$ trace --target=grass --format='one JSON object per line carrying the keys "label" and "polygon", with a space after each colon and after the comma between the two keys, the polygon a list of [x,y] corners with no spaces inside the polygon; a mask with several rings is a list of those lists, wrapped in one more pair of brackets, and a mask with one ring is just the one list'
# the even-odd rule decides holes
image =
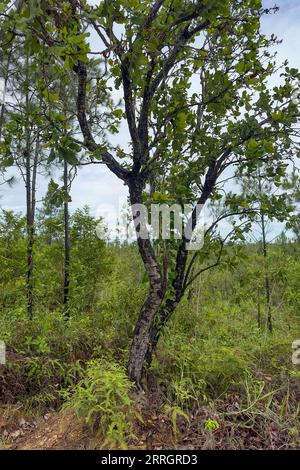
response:
{"label": "grass", "polygon": [[[295,252],[288,262],[283,247],[277,246],[272,248],[272,308],[274,331],[271,335],[265,327],[265,308],[262,289],[260,302],[263,320],[262,329],[257,326],[257,280],[253,274],[257,269],[258,257],[253,253],[234,270],[212,270],[197,281],[192,290],[180,305],[164,331],[147,378],[146,391],[153,400],[155,412],[161,414],[170,427],[174,446],[188,441],[191,445],[209,448],[299,448],[299,366],[291,364],[292,342],[299,337],[299,299],[297,293],[300,269]],[[108,273],[97,280],[94,304],[83,310],[75,308],[70,311],[70,320],[66,322],[59,308],[36,307],[33,322],[28,321],[23,307],[18,306],[4,309],[0,316],[1,337],[7,342],[8,366],[1,369],[0,384],[2,403],[22,403],[27,410],[36,413],[45,413],[48,409],[74,408],[81,419],[101,435],[106,446],[115,447],[135,446],[139,439],[140,417],[148,411],[129,413],[137,410],[134,395],[124,373],[135,319],[147,288],[140,265],[125,252],[134,248],[128,247],[121,250],[115,247],[113,262]]]}

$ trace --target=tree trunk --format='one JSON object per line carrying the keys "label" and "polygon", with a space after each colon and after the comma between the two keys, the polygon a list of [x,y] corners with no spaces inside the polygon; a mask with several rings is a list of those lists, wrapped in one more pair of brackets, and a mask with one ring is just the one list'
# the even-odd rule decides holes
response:
{"label": "tree trunk", "polygon": [[[27,241],[27,273],[26,277],[27,297],[27,313],[30,319],[32,319],[33,311],[33,256],[34,234],[34,213],[33,200],[35,200],[35,187],[33,192],[32,182],[35,184],[35,179],[31,180],[31,137],[30,126],[28,118],[29,114],[29,72],[28,74],[29,61],[27,56],[26,69],[26,94],[25,98],[27,118],[26,127],[26,139],[24,155],[25,169],[26,199],[26,219]],[[34,165],[36,161],[36,155],[35,153]]]}
{"label": "tree trunk", "polygon": [[168,300],[165,306],[160,309],[151,326],[150,333],[150,339],[148,348],[146,354],[145,359],[148,367],[150,367],[153,358],[153,354],[157,346],[160,337],[164,327],[168,321],[171,317],[175,310],[177,305],[177,302],[170,300]]}
{"label": "tree trunk", "polygon": [[262,235],[263,255],[264,259],[265,281],[265,291],[267,307],[267,326],[271,334],[273,330],[272,320],[271,301],[271,296],[270,279],[268,265],[268,257],[266,237],[266,229],[265,218],[263,214],[261,215]]}
{"label": "tree trunk", "polygon": [[[163,295],[162,284],[162,279],[159,265],[156,259],[154,251],[151,242],[149,238],[145,239],[139,236],[142,232],[146,233],[146,221],[144,217],[133,210],[133,218],[136,232],[139,251],[149,278],[149,289],[147,297],[141,309],[135,328],[133,335],[133,339],[129,356],[128,369],[128,374],[131,379],[135,381],[138,386],[140,386],[146,356],[150,341],[150,331],[152,323],[159,309]],[[136,185],[129,185],[130,197],[131,205],[142,204],[142,185],[134,184]]]}
{"label": "tree trunk", "polygon": [[187,258],[187,252],[185,249],[185,241],[184,239],[178,251],[176,262],[176,276],[172,284],[173,298],[167,300],[164,305],[160,309],[157,315],[154,319],[151,325],[149,343],[145,358],[148,368],[151,364],[154,350],[155,350],[163,329],[171,317],[184,294],[185,290],[183,283]]}
{"label": "tree trunk", "polygon": [[[186,247],[187,242],[191,239],[184,236],[177,251],[176,264],[175,270],[176,274],[171,288],[172,294],[172,298],[167,300],[163,306],[162,304],[167,288],[166,282],[167,278],[167,267],[164,265],[164,276],[161,275],[159,264],[157,262],[153,248],[149,239],[144,240],[138,236],[140,230],[145,231],[146,221],[140,218],[138,224],[136,218],[133,212],[133,217],[138,240],[139,251],[141,255],[144,265],[149,277],[150,284],[148,296],[141,310],[134,333],[133,341],[131,349],[128,369],[129,377],[136,381],[139,385],[145,363],[151,364],[153,352],[157,345],[162,330],[172,315],[185,292],[185,271],[188,254]],[[214,186],[217,175],[214,164],[208,173],[206,177],[202,194],[197,203],[202,206],[205,204]],[[139,185],[136,179],[134,184],[129,184],[130,199],[131,205],[138,204],[142,204],[142,194],[143,184]],[[197,212],[194,208],[190,219],[192,232],[194,231],[197,221]]]}
{"label": "tree trunk", "polygon": [[27,219],[27,276],[26,280],[27,290],[27,312],[31,321],[33,314],[33,269],[34,265],[33,260],[33,256],[34,234],[34,229],[33,224],[31,220],[31,214]]}
{"label": "tree trunk", "polygon": [[144,366],[148,350],[151,346],[151,342],[152,338],[150,337],[151,329],[151,325],[157,313],[161,302],[160,292],[160,281],[156,285],[150,284],[149,292],[141,310],[135,327],[132,344],[130,352],[128,367],[128,374],[131,379],[135,381],[137,385],[140,385]]}
{"label": "tree trunk", "polygon": [[[265,284],[265,291],[267,307],[267,326],[270,333],[272,333],[273,329],[272,321],[271,300],[271,295],[270,280],[268,264],[267,239],[266,241],[266,226],[265,215],[261,210],[261,216],[262,238],[262,248],[264,260]],[[259,170],[258,175],[258,181],[260,196],[263,194],[261,180],[261,175]]]}
{"label": "tree trunk", "polygon": [[267,324],[269,332],[272,333],[273,331],[272,312],[271,308],[270,289],[270,280],[269,273],[267,270],[265,279],[266,287],[267,306]]}
{"label": "tree trunk", "polygon": [[[70,249],[69,226],[69,213],[68,200],[66,199],[64,203],[64,248],[65,252],[64,261],[64,285],[63,302],[64,306],[67,306],[69,298],[70,269]],[[67,198],[68,190],[68,165],[66,161],[64,163],[64,174],[63,178],[64,182],[64,189],[65,195]]]}

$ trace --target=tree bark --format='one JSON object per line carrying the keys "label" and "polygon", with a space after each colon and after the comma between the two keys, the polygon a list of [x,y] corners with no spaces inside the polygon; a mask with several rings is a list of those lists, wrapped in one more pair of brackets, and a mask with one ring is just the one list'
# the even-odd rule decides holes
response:
{"label": "tree bark", "polygon": [[[67,198],[64,202],[64,248],[65,252],[64,261],[64,283],[63,298],[63,302],[64,306],[67,306],[69,298],[70,271],[70,248],[69,225],[69,211],[68,202]],[[65,197],[68,193],[68,165],[66,161],[64,161],[64,177],[63,175]]]}
{"label": "tree bark", "polygon": [[31,321],[33,314],[33,272],[34,264],[33,257],[34,235],[34,224],[31,212],[30,210],[27,214],[27,275],[26,279],[27,291],[27,312]]}
{"label": "tree bark", "polygon": [[[268,266],[268,253],[266,235],[266,223],[264,213],[261,213],[262,240],[262,248],[264,260],[265,282],[265,291],[267,307],[267,326],[270,333],[272,333],[273,329],[272,318],[271,301],[271,297],[270,278]],[[261,176],[259,172],[259,179],[258,177],[259,185],[259,189],[261,195],[262,193],[261,180]]]}
{"label": "tree bark", "polygon": [[[139,236],[141,232],[146,230],[146,221],[143,216],[137,220],[138,214],[133,211],[133,215],[139,251],[149,278],[149,290],[145,301],[142,307],[134,330],[128,365],[128,374],[130,379],[134,380],[137,385],[140,386],[146,356],[150,341],[150,333],[152,322],[157,314],[163,297],[162,278],[159,265],[156,259],[154,251],[151,242],[149,238],[145,239]],[[135,184],[129,186],[131,206],[142,203],[142,183]]]}
{"label": "tree bark", "polygon": [[152,344],[151,332],[151,325],[158,312],[161,301],[160,290],[160,283],[158,280],[153,283],[153,278],[150,282],[149,292],[141,310],[135,327],[130,353],[128,367],[128,372],[129,378],[135,381],[137,385],[140,385],[147,353]]}
{"label": "tree bark", "polygon": [[172,300],[169,300],[164,307],[160,309],[151,326],[150,332],[150,336],[149,345],[146,353],[145,360],[149,368],[152,362],[154,352],[164,327],[174,312],[178,303]]}
{"label": "tree bark", "polygon": [[174,312],[185,292],[184,285],[184,277],[187,259],[187,252],[185,248],[186,239],[184,239],[177,253],[176,266],[176,276],[172,284],[173,297],[168,299],[161,307],[158,313],[154,318],[151,325],[150,332],[149,345],[146,353],[145,360],[148,366],[150,366],[152,361],[153,353],[156,347],[162,331],[164,327]]}
{"label": "tree bark", "polygon": [[[156,347],[163,329],[173,314],[184,294],[186,289],[185,274],[188,257],[188,252],[185,245],[190,241],[184,236],[177,253],[176,263],[176,267],[175,269],[176,275],[171,287],[172,297],[167,300],[164,305],[162,305],[158,313],[154,318],[151,325],[149,336],[149,345],[144,359],[149,367],[152,361],[154,351]],[[207,174],[202,193],[197,202],[199,205],[203,206],[206,202],[214,186],[217,176],[216,168],[213,162]],[[191,216],[192,232],[194,231],[197,223],[197,213],[194,208]]]}
{"label": "tree bark", "polygon": [[31,165],[31,135],[29,119],[28,120],[29,112],[29,60],[27,55],[26,62],[26,88],[25,103],[27,116],[26,129],[26,138],[24,155],[25,169],[26,200],[26,219],[27,241],[27,273],[26,277],[27,297],[27,313],[31,321],[33,314],[33,272],[34,264],[33,257],[34,235],[34,219],[35,197],[36,174],[38,143],[37,144],[33,165],[33,174],[31,175],[32,170]]}
{"label": "tree bark", "polygon": [[6,90],[8,82],[9,76],[9,71],[12,53],[12,49],[11,48],[9,54],[8,52],[7,64],[5,72],[4,82],[3,101],[2,105],[1,103],[0,122],[0,142],[2,138],[2,130],[4,122],[5,108],[5,98]]}

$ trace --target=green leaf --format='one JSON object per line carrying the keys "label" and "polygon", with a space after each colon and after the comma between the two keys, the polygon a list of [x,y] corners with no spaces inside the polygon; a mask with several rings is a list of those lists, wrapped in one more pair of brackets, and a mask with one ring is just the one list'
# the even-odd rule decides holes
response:
{"label": "green leaf", "polygon": [[76,152],[70,148],[66,148],[60,147],[58,150],[59,156],[61,159],[65,161],[71,165],[77,165],[78,163],[78,161],[76,157]]}
{"label": "green leaf", "polygon": [[247,147],[248,151],[252,153],[254,153],[257,149],[259,146],[259,144],[255,139],[251,138],[248,142]]}
{"label": "green leaf", "polygon": [[281,111],[276,111],[271,114],[271,117],[273,120],[278,122],[282,120],[284,116],[284,113]]}
{"label": "green leaf", "polygon": [[49,156],[47,160],[48,164],[52,163],[57,157],[55,150],[52,148],[50,151]]}
{"label": "green leaf", "polygon": [[186,114],[184,111],[180,111],[177,115],[176,120],[176,130],[181,133],[182,133],[185,131],[187,115]]}

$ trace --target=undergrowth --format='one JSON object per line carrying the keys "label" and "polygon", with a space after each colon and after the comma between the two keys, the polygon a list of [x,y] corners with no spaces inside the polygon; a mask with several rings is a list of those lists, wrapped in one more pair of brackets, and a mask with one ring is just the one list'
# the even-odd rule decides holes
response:
{"label": "undergrowth", "polygon": [[62,409],[74,409],[78,417],[95,432],[103,438],[103,447],[113,447],[127,448],[127,441],[134,438],[133,429],[133,422],[137,415],[133,411],[132,402],[130,395],[133,385],[127,378],[125,369],[119,364],[102,359],[88,361],[85,377],[74,387],[65,392],[66,403]]}
{"label": "undergrowth", "polygon": [[[265,326],[265,304],[261,298],[262,327],[257,326],[257,291],[253,273],[257,268],[257,260],[254,255],[234,270],[212,271],[198,280],[181,304],[162,335],[149,372],[144,394],[151,396],[160,393],[157,407],[170,422],[174,440],[179,442],[184,433],[197,433],[199,445],[215,448],[244,448],[264,446],[279,448],[299,448],[299,366],[291,364],[292,342],[299,337],[299,297],[297,293],[300,279],[299,261],[293,255],[289,259],[279,245],[272,253],[272,309],[274,330],[270,335]],[[70,306],[68,322],[58,306],[37,305],[32,322],[28,320],[24,305],[19,300],[13,305],[10,298],[9,308],[3,308],[0,317],[1,338],[7,343],[8,359],[6,366],[0,366],[0,391],[2,403],[22,403],[26,410],[36,413],[45,413],[48,409],[74,408],[80,420],[99,436],[103,447],[117,447],[124,448],[134,441],[137,423],[142,417],[137,413],[132,393],[132,386],[126,377],[126,364],[135,320],[147,287],[141,265],[125,252],[136,248],[130,246],[121,250],[115,246],[112,266],[104,277],[100,276],[93,288],[94,303],[83,308]]]}

